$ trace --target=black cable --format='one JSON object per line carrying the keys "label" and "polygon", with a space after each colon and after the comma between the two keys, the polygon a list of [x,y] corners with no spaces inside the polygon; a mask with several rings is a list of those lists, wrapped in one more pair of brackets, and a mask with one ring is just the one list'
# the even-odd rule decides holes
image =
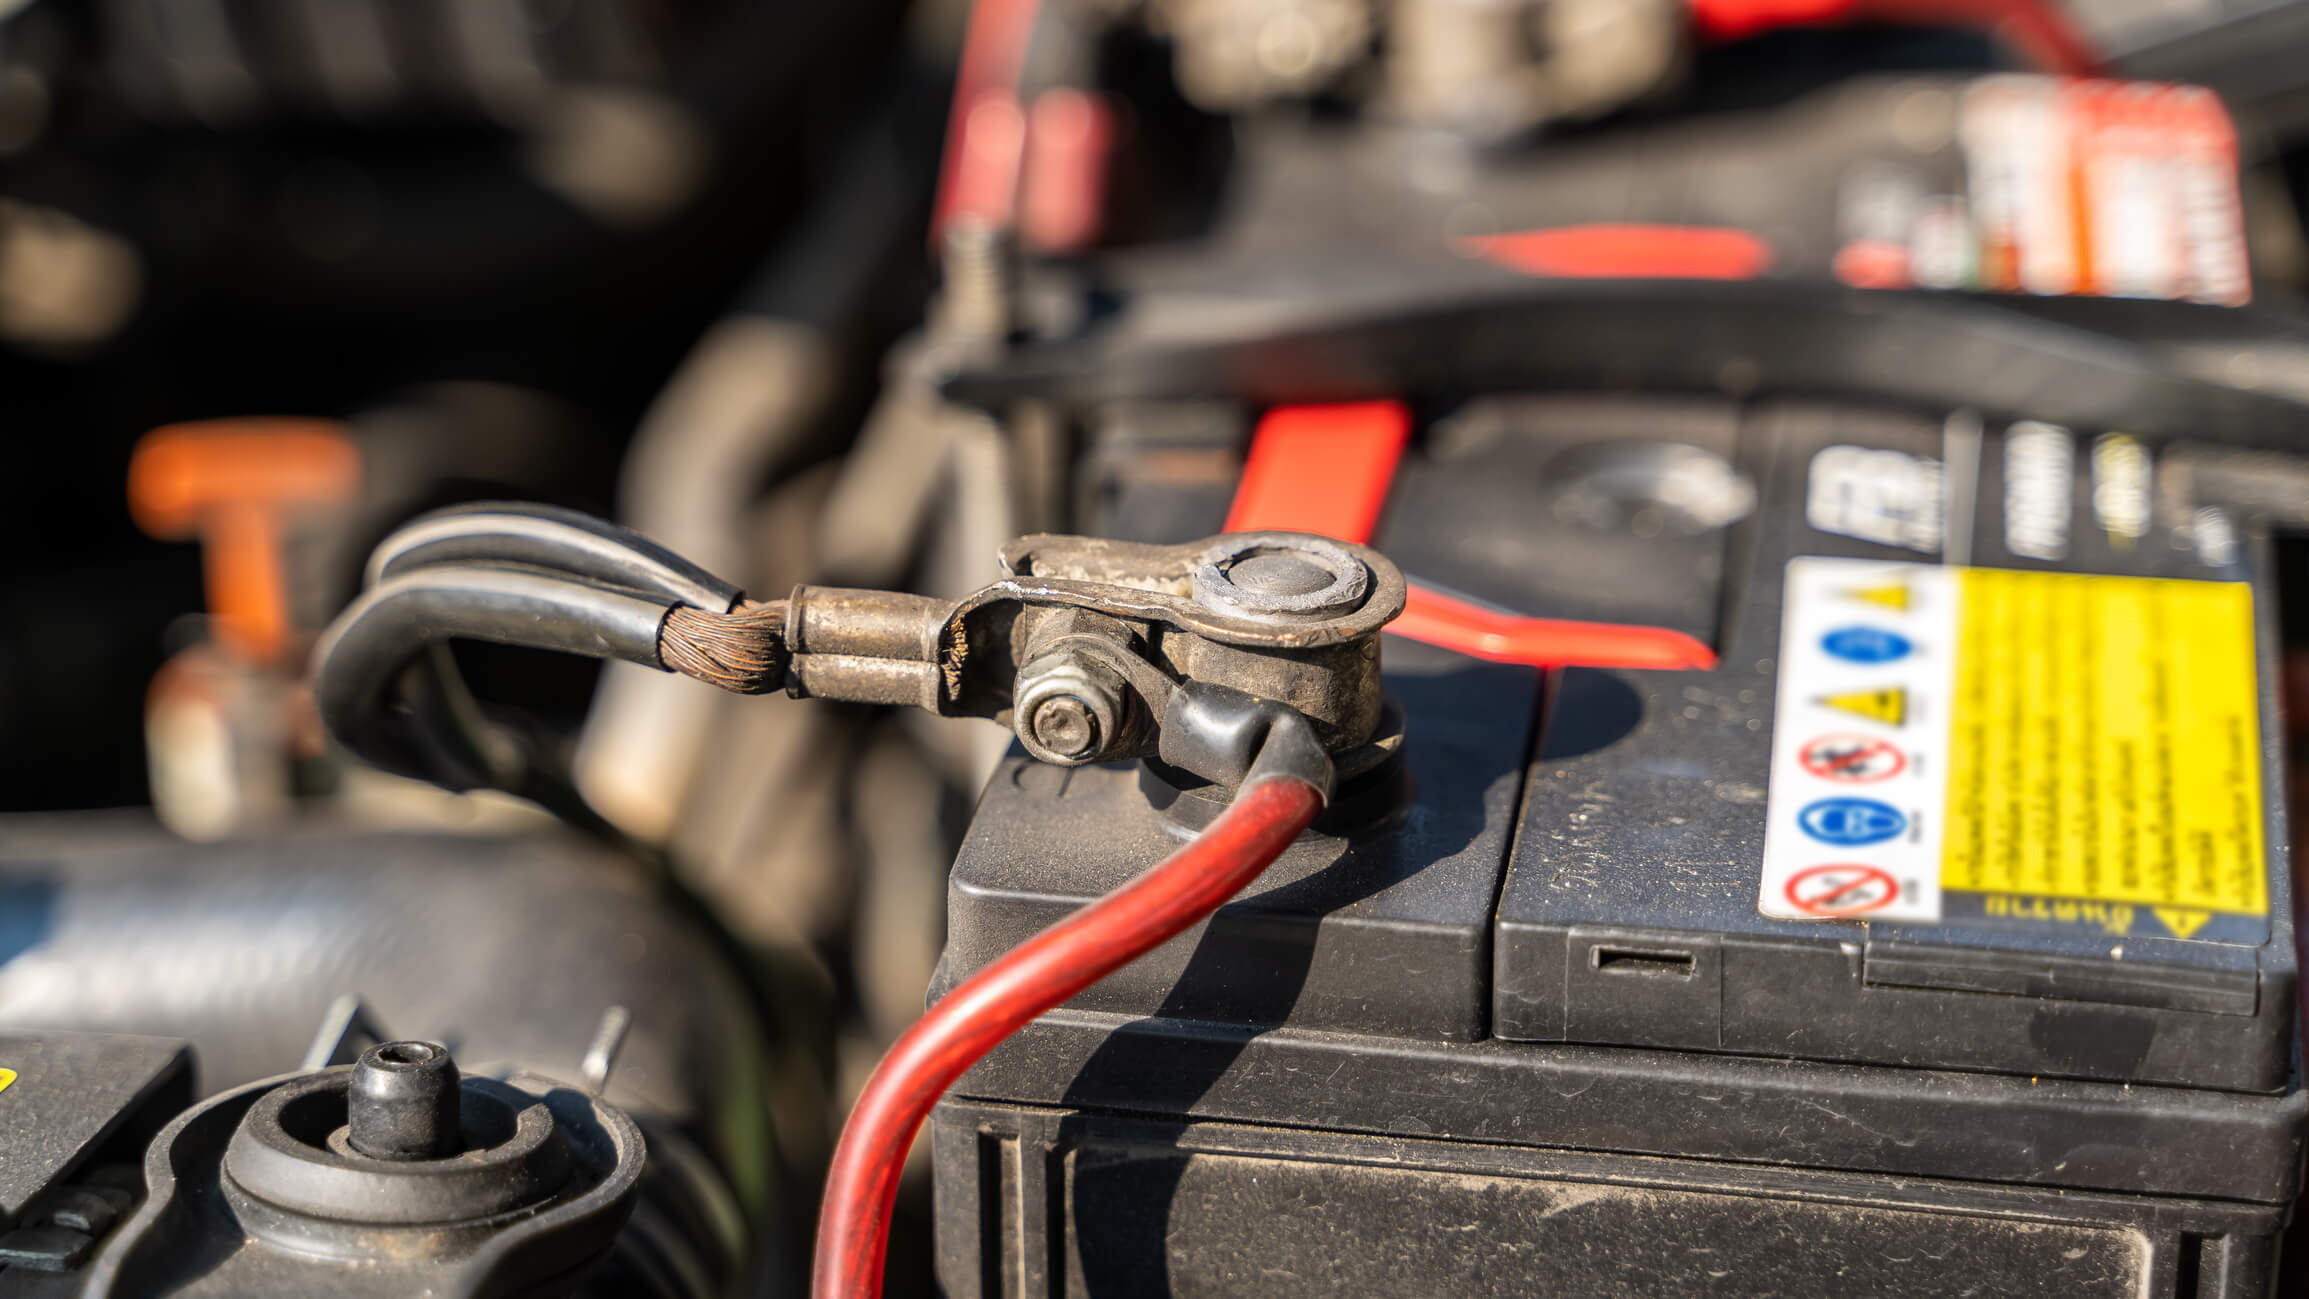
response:
{"label": "black cable", "polygon": [[[316,648],[315,699],[329,733],[356,755],[386,770],[460,790],[531,785],[521,743],[500,730],[486,728],[453,669],[421,661],[432,647],[463,638],[633,662],[664,670],[657,646],[660,624],[678,601],[577,577],[511,564],[462,563],[420,567],[387,578],[361,595],[331,624]],[[404,679],[414,688],[413,696],[403,695]]]}
{"label": "black cable", "polygon": [[520,717],[486,710],[462,680],[448,642],[467,638],[638,663],[746,694],[777,689],[784,679],[783,605],[749,605],[738,588],[641,535],[579,512],[534,503],[494,502],[433,511],[395,531],[371,553],[367,589],[332,623],[315,649],[315,700],[323,725],[342,746],[378,768],[456,790],[497,789],[535,802],[576,827],[657,860],[590,806],[574,780],[565,739]]}
{"label": "black cable", "polygon": [[477,562],[531,566],[716,612],[728,612],[742,595],[740,589],[644,536],[592,516],[556,506],[522,502],[485,502],[433,511],[394,531],[371,554],[365,584],[370,586],[417,569]]}

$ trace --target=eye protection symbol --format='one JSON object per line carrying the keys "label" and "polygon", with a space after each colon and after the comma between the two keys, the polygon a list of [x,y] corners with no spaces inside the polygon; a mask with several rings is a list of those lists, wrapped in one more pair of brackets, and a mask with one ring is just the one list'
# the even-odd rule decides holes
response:
{"label": "eye protection symbol", "polygon": [[1822,648],[1836,657],[1852,663],[1872,665],[1894,662],[1912,653],[1913,644],[1899,633],[1877,627],[1861,625],[1841,628],[1827,633],[1821,640]]}
{"label": "eye protection symbol", "polygon": [[1803,808],[1797,817],[1799,827],[1814,840],[1831,845],[1849,847],[1881,843],[1896,838],[1907,829],[1908,818],[1888,803],[1866,798],[1836,797],[1817,800]]}

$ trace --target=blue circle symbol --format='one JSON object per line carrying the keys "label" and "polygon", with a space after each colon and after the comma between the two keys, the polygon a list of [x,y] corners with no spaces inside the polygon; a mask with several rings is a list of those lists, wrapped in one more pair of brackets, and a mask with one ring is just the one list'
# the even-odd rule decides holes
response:
{"label": "blue circle symbol", "polygon": [[1837,846],[1850,847],[1881,843],[1899,836],[1907,828],[1907,817],[1893,806],[1877,800],[1849,797],[1832,797],[1815,801],[1803,808],[1798,817],[1799,828],[1817,841]]}
{"label": "blue circle symbol", "polygon": [[1862,625],[1842,628],[1827,633],[1822,639],[1822,647],[1830,654],[1850,662],[1864,664],[1881,664],[1898,660],[1912,652],[1913,645],[1906,637],[1885,629]]}

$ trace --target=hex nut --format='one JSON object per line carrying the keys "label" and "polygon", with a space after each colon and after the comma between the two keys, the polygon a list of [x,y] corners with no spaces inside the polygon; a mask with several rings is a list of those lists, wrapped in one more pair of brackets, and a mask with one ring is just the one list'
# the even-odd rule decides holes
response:
{"label": "hex nut", "polygon": [[1108,757],[1123,733],[1127,704],[1123,681],[1109,669],[1082,656],[1062,654],[1035,659],[1021,669],[1014,693],[1014,727],[1024,747],[1037,759],[1060,765],[1081,765]]}

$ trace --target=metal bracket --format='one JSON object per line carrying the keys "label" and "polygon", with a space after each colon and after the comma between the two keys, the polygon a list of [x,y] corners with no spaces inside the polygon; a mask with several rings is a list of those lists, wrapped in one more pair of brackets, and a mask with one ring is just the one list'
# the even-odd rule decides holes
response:
{"label": "metal bracket", "polygon": [[1166,718],[1183,683],[1202,683],[1289,708],[1307,717],[1322,751],[1339,752],[1369,741],[1380,720],[1378,631],[1404,608],[1405,584],[1399,569],[1374,550],[1307,534],[1251,531],[1171,547],[1046,534],[1014,541],[1002,554],[1005,577],[953,605],[895,593],[802,586],[789,597],[787,619],[788,691],[795,696],[920,706],[943,715],[993,718],[1010,724],[1036,758],[1064,765],[1156,755],[1171,727]]}

